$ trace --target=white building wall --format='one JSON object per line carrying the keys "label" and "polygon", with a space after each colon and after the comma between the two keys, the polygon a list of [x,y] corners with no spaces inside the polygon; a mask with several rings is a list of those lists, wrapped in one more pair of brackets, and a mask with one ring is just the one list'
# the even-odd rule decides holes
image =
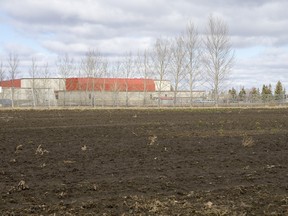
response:
{"label": "white building wall", "polygon": [[[14,88],[14,100],[15,106],[31,106],[34,104],[37,106],[53,106],[57,105],[57,101],[55,97],[54,90],[45,88],[35,89],[33,97],[33,92],[31,88]],[[10,88],[3,88],[1,93],[0,94],[0,99],[5,99],[12,100],[12,89]]]}
{"label": "white building wall", "polygon": [[65,84],[65,79],[59,78],[60,79],[56,78],[52,79],[38,78],[34,79],[34,80],[31,78],[24,78],[26,79],[21,79],[21,88],[32,88],[33,84],[33,80],[34,81],[34,87],[37,88],[49,88],[54,90],[55,91],[61,91],[66,89]]}
{"label": "white building wall", "polygon": [[[155,85],[155,90],[158,91],[171,91],[171,82],[169,81],[164,80],[162,81],[156,80],[154,81]],[[160,86],[161,83],[161,88]]]}

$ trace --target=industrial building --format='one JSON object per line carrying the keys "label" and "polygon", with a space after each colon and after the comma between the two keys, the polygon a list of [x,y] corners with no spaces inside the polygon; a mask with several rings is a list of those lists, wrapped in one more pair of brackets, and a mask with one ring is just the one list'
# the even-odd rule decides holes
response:
{"label": "industrial building", "polygon": [[[23,79],[9,80],[0,82],[0,105],[5,106],[10,106],[13,100],[14,106],[138,106],[169,105],[174,104],[174,92],[170,81],[165,80],[161,81],[149,79],[105,78],[51,78],[47,79],[41,78],[21,78]],[[191,97],[190,92],[186,91],[178,91],[176,104],[182,105],[189,104]],[[205,97],[205,91],[193,91],[193,100],[201,99]]]}

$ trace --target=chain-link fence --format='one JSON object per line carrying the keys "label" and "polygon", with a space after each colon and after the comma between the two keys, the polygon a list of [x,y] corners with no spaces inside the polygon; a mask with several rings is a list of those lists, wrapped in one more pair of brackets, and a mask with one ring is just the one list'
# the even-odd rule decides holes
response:
{"label": "chain-link fence", "polygon": [[265,94],[245,95],[240,97],[238,96],[233,96],[228,94],[221,97],[220,104],[228,106],[269,106],[286,105],[288,102],[287,96],[283,94],[279,95]]}
{"label": "chain-link fence", "polygon": [[288,105],[288,101],[285,95],[250,95],[239,97],[233,97],[228,94],[222,94],[217,101],[204,92],[197,92],[193,94],[189,92],[182,92],[175,96],[173,92],[111,92],[97,91],[93,92],[77,91],[57,91],[47,88],[34,88],[36,89],[26,88],[16,89],[10,88],[2,88],[0,92],[0,107],[41,107],[45,108],[54,107],[216,107],[243,107],[266,106],[283,106]]}
{"label": "chain-link fence", "polygon": [[57,106],[57,101],[53,90],[48,88],[39,88],[35,89],[27,88],[2,88],[0,92],[0,107],[44,107]]}

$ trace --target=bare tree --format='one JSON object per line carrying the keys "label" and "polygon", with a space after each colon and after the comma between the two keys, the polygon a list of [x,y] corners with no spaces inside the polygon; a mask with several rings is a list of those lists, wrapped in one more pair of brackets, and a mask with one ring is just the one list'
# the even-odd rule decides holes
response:
{"label": "bare tree", "polygon": [[41,80],[41,85],[40,87],[44,89],[41,92],[40,98],[43,99],[42,103],[44,104],[48,103],[47,104],[49,108],[52,102],[55,104],[55,95],[54,90],[55,89],[51,88],[52,80],[50,79],[51,77],[51,72],[49,69],[49,65],[47,61],[46,63],[39,68],[39,77],[43,78],[42,82]]}
{"label": "bare tree", "polygon": [[85,76],[88,78],[86,88],[86,93],[88,93],[88,91],[92,91],[93,93],[93,95],[91,95],[91,100],[93,107],[95,104],[95,90],[97,83],[95,82],[95,78],[98,78],[102,76],[102,70],[101,66],[102,62],[102,56],[100,53],[93,50],[89,50],[91,51],[88,51],[83,59],[82,58],[81,65],[81,69]]}
{"label": "bare tree", "polygon": [[38,66],[36,62],[36,60],[37,59],[33,58],[32,57],[31,64],[29,71],[29,74],[32,79],[31,82],[32,98],[33,103],[33,107],[36,107],[37,103],[37,100],[38,96],[37,98],[36,85],[35,79],[38,75],[39,77],[39,71]]}
{"label": "bare tree", "polygon": [[94,50],[89,50],[85,55],[81,62],[81,69],[86,77],[100,77],[101,75],[101,69],[100,71],[102,61],[102,57],[101,53]]}
{"label": "bare tree", "polygon": [[136,63],[138,72],[140,72],[140,73],[144,79],[143,88],[143,105],[145,106],[147,102],[147,82],[148,79],[151,78],[152,74],[151,69],[151,60],[149,57],[149,51],[145,50],[144,51],[143,53],[138,52],[137,60]]}
{"label": "bare tree", "polygon": [[60,77],[63,79],[61,83],[58,83],[63,86],[60,86],[60,90],[62,87],[64,90],[64,97],[63,104],[65,107],[66,103],[66,88],[64,88],[68,86],[65,86],[70,84],[68,83],[66,83],[66,79],[72,75],[74,74],[75,68],[74,59],[69,57],[69,56],[70,55],[66,54],[62,56],[58,56],[58,58],[56,62],[56,66],[57,66]]}
{"label": "bare tree", "polygon": [[109,65],[108,58],[107,60],[106,58],[102,60],[101,69],[101,74],[103,79],[100,86],[101,94],[102,98],[101,102],[102,100],[102,108],[105,104],[105,100],[106,94],[105,96],[106,88],[106,79],[109,75]]}
{"label": "bare tree", "polygon": [[207,81],[211,88],[212,89],[213,97],[216,103],[217,107],[219,99],[219,94],[231,71],[233,65],[234,57],[234,52],[231,45],[227,24],[221,19],[217,17],[210,16],[209,18],[206,39],[204,42],[205,47],[204,60],[204,64],[206,75]]}
{"label": "bare tree", "polygon": [[2,60],[0,63],[0,81],[1,83],[4,79],[5,81],[6,76],[5,78],[6,74],[6,70],[5,72],[4,67]]}
{"label": "bare tree", "polygon": [[58,58],[56,62],[56,66],[58,67],[58,71],[60,76],[65,79],[73,75],[75,70],[75,68],[74,59],[69,57],[69,56],[70,55],[66,54],[62,56],[58,56]]}
{"label": "bare tree", "polygon": [[[118,106],[119,94],[120,88],[121,88],[120,84],[116,78],[110,87],[112,92],[112,97],[113,107]],[[118,59],[117,61],[113,63],[112,72],[112,77],[114,78],[119,77],[119,75],[122,69],[123,62]]]}
{"label": "bare tree", "polygon": [[46,79],[51,78],[51,71],[49,69],[49,65],[47,61],[43,66],[42,74],[41,77],[46,78]]}
{"label": "bare tree", "polygon": [[135,60],[131,52],[129,52],[126,56],[124,60],[122,65],[123,67],[123,73],[125,80],[125,105],[128,106],[129,106],[129,97],[128,92],[129,94],[129,90],[128,79],[132,77],[134,70],[133,72],[135,61]]}
{"label": "bare tree", "polygon": [[179,88],[179,86],[184,79],[185,78],[186,66],[185,60],[186,54],[185,44],[183,36],[177,36],[173,42],[171,49],[171,69],[170,73],[173,79],[174,85],[174,93],[173,102],[174,106],[176,105],[177,101],[177,96]]}
{"label": "bare tree", "polygon": [[170,47],[170,41],[166,39],[161,38],[162,39],[158,38],[160,39],[157,39],[152,52],[151,55],[151,60],[153,65],[153,69],[155,73],[158,78],[159,85],[157,86],[158,88],[158,106],[162,105],[161,104],[161,94],[163,90],[163,82],[167,75],[169,70],[171,56]]}
{"label": "bare tree", "polygon": [[195,26],[192,22],[189,22],[188,27],[187,25],[186,32],[184,38],[186,46],[187,54],[186,52],[187,60],[186,67],[186,72],[188,80],[189,85],[190,97],[190,106],[192,106],[193,100],[193,92],[198,82],[202,79],[203,79],[201,71],[201,61],[202,57],[201,42],[198,32]]}
{"label": "bare tree", "polygon": [[49,80],[47,79],[51,78],[51,71],[49,69],[49,65],[47,61],[41,68],[40,70],[39,68],[39,75],[40,77],[45,79],[43,83],[44,83],[44,86],[42,87],[47,88],[49,87],[49,82],[48,82]]}
{"label": "bare tree", "polygon": [[14,53],[10,53],[7,61],[8,63],[8,79],[11,80],[11,98],[12,106],[14,109],[15,103],[14,98],[15,100],[15,80],[18,76],[21,73],[18,70],[18,69],[20,62],[18,55]]}
{"label": "bare tree", "polygon": [[[3,64],[2,60],[0,63],[0,83],[5,80],[6,77],[4,76],[6,76]],[[4,95],[4,91],[1,89],[0,88],[0,92],[2,96],[1,98],[3,99]],[[2,88],[1,84],[0,87],[1,88]]]}

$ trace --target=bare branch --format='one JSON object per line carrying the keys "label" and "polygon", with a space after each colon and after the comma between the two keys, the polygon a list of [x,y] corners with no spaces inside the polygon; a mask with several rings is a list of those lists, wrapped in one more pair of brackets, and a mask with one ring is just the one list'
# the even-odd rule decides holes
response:
{"label": "bare branch", "polygon": [[49,69],[49,65],[48,62],[46,62],[43,67],[41,71],[40,69],[40,75],[42,78],[46,78],[46,79],[51,77],[51,73]]}
{"label": "bare branch", "polygon": [[234,53],[230,42],[230,38],[228,34],[228,26],[224,21],[217,17],[210,16],[209,18],[206,39],[204,43],[205,47],[204,64],[207,80],[208,83],[212,89],[214,98],[217,105],[219,98],[219,94],[223,86],[231,72],[233,64],[234,58]]}
{"label": "bare branch", "polygon": [[160,106],[160,97],[162,92],[163,86],[163,82],[169,71],[170,62],[171,58],[171,44],[169,40],[161,38],[158,38],[155,43],[153,51],[152,50],[151,60],[153,63],[153,69],[158,79],[158,83],[159,83],[157,87],[158,95],[158,106]]}
{"label": "bare branch", "polygon": [[14,107],[14,93],[15,95],[14,87],[15,89],[14,82],[16,78],[17,78],[20,73],[18,70],[19,65],[20,61],[18,55],[14,53],[10,53],[7,61],[8,63],[8,79],[12,80],[11,81],[11,97],[12,107]]}
{"label": "bare branch", "polygon": [[57,65],[58,71],[60,76],[65,79],[69,77],[74,74],[75,70],[75,68],[74,59],[69,57],[68,53],[63,56],[58,56],[58,58],[56,62],[56,67]]}
{"label": "bare branch", "polygon": [[183,36],[179,36],[174,39],[171,49],[171,68],[170,73],[173,79],[174,83],[174,105],[176,105],[177,100],[177,96],[179,88],[179,86],[185,77],[186,68],[185,61],[186,53],[185,44]]}
{"label": "bare branch", "polygon": [[125,79],[125,102],[126,106],[129,106],[129,96],[128,91],[129,93],[128,79],[132,77],[133,76],[135,61],[133,54],[130,52],[129,52],[124,59],[123,64],[123,75]]}
{"label": "bare branch", "polygon": [[10,53],[7,61],[8,63],[8,79],[13,80],[15,80],[18,76],[21,73],[18,70],[19,64],[20,62],[19,57],[18,55],[14,53]]}
{"label": "bare branch", "polygon": [[186,67],[190,93],[190,105],[192,105],[193,99],[193,92],[197,84],[201,81],[203,81],[203,73],[201,73],[201,62],[202,56],[201,43],[201,39],[198,33],[198,31],[194,24],[191,22],[189,22],[186,28],[185,37],[184,36],[187,52],[187,61],[186,59],[187,64]]}
{"label": "bare branch", "polygon": [[6,72],[4,68],[3,62],[1,60],[0,65],[0,82],[6,79]]}
{"label": "bare branch", "polygon": [[29,71],[29,74],[32,79],[31,82],[32,95],[33,101],[32,99],[33,103],[33,107],[35,107],[37,103],[37,92],[35,88],[36,88],[36,84],[35,79],[39,74],[38,66],[36,62],[36,60],[37,59],[33,58],[32,57],[31,64]]}
{"label": "bare branch", "polygon": [[81,62],[81,69],[86,77],[101,77],[102,75],[101,67],[102,61],[102,55],[98,52],[94,50],[91,50],[87,52]]}

